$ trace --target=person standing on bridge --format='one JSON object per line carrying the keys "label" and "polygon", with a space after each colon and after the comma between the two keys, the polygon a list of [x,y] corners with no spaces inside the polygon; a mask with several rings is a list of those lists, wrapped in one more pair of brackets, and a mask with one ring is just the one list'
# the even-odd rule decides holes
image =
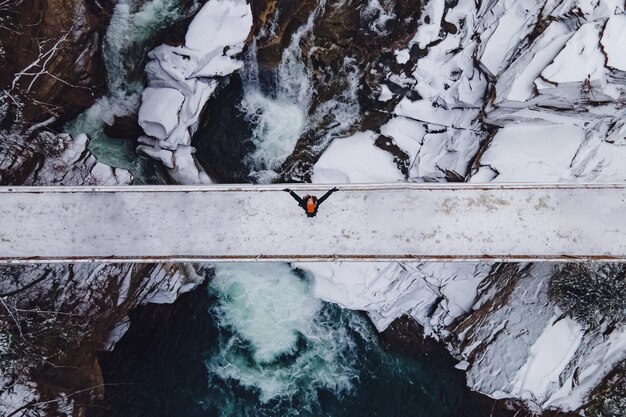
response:
{"label": "person standing on bridge", "polygon": [[297,201],[299,206],[305,210],[307,217],[315,217],[318,211],[319,207],[333,192],[338,191],[338,187],[334,187],[318,199],[316,196],[306,195],[302,198],[300,197],[293,191],[288,188],[283,189],[283,191],[287,192]]}

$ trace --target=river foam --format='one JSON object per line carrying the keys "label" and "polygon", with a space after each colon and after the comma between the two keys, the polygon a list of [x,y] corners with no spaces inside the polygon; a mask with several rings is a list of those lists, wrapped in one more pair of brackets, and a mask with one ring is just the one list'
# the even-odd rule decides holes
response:
{"label": "river foam", "polygon": [[[220,327],[219,348],[206,363],[211,378],[223,384],[233,383],[257,394],[261,403],[297,403],[306,409],[313,410],[319,402],[319,390],[331,392],[333,396],[340,397],[353,391],[359,376],[357,346],[357,338],[368,338],[365,319],[355,314],[344,315],[341,310],[312,297],[309,281],[285,264],[267,264],[247,265],[223,264],[216,267],[214,279],[210,282],[210,291],[217,296],[218,301],[211,310]],[[233,407],[220,407],[225,410]]]}

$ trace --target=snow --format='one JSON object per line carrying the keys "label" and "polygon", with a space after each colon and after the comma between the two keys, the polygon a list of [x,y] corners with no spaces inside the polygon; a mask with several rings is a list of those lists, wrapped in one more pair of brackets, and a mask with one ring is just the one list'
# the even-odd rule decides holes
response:
{"label": "snow", "polygon": [[[447,8],[445,2],[431,1],[425,5],[415,38],[395,52],[397,60],[416,43],[425,53],[411,75],[390,73],[386,79],[415,92],[416,101],[404,97],[393,111],[394,117],[379,129],[410,156],[409,181],[445,181],[445,171],[453,171],[472,182],[618,182],[626,180],[626,148],[624,62],[624,3],[619,0],[580,0],[560,1],[508,0],[476,3],[469,0],[461,0]],[[523,265],[511,275],[481,264],[427,264],[404,262],[400,264],[297,264],[315,275],[315,295],[348,307],[366,311],[380,331],[402,314],[409,313],[435,338],[443,338],[467,372],[469,387],[497,398],[522,397],[536,412],[551,406],[571,411],[584,403],[588,394],[617,363],[626,357],[626,330],[615,330],[608,337],[592,332],[581,333],[580,327],[568,317],[555,322],[556,307],[547,294],[551,265],[539,264]],[[325,172],[337,172],[333,177],[313,176],[313,181],[354,181],[341,171],[358,149],[346,151],[342,159],[337,151],[329,148],[334,155],[324,162]],[[391,158],[378,158],[370,164],[372,171],[381,172],[395,168]],[[457,26],[458,32],[450,35],[440,27],[444,20]],[[546,242],[531,232],[538,247]],[[483,121],[496,129],[491,133],[486,130]],[[414,216],[421,217],[420,207],[416,205]],[[390,97],[383,88],[380,98]],[[590,203],[581,200],[580,208]]]}
{"label": "snow", "polygon": [[127,185],[133,182],[133,178],[129,171],[119,168],[115,168],[97,161],[88,149],[89,138],[84,134],[80,134],[73,138],[66,134],[57,134],[57,138],[62,145],[60,153],[46,157],[40,166],[26,181],[26,185],[61,185],[65,186],[78,184],[97,185]]}
{"label": "snow", "polygon": [[533,83],[539,77],[541,73],[555,58],[573,34],[563,22],[552,22],[536,42],[533,46],[532,51],[529,51],[532,56],[528,62],[520,60],[520,72],[515,77],[512,83],[508,97],[509,100],[524,101],[530,99],[533,94]]}
{"label": "snow", "polygon": [[37,401],[39,397],[35,383],[28,383],[21,381],[12,381],[7,374],[7,379],[0,377],[0,415],[9,415],[26,404]]}
{"label": "snow", "polygon": [[244,0],[209,0],[200,10],[189,25],[184,46],[161,45],[149,53],[150,62],[146,66],[149,87],[143,95],[139,113],[140,124],[148,136],[158,139],[158,143],[143,139],[137,150],[162,161],[169,170],[170,177],[176,182],[186,184],[205,184],[213,182],[194,160],[194,150],[190,148],[192,135],[197,127],[199,116],[206,103],[218,87],[218,77],[224,77],[240,69],[243,63],[235,58],[242,51],[252,26],[252,16],[250,5]]}
{"label": "snow", "polygon": [[[584,139],[584,130],[579,127],[570,125],[526,124],[513,124],[499,130],[490,146],[481,158],[481,170],[494,169],[498,174],[494,181],[503,182],[517,181],[521,178],[530,182],[557,182],[571,178],[569,167],[579,147]],[[471,178],[472,182],[480,181],[480,177]]]}
{"label": "snow", "polygon": [[409,155],[409,159],[413,161],[421,148],[423,138],[427,130],[425,124],[405,117],[396,117],[391,119],[388,123],[382,126],[380,130],[382,135],[392,137],[397,145]]}
{"label": "snow", "polygon": [[405,64],[409,61],[410,57],[410,54],[408,49],[401,49],[403,50],[398,50],[394,51],[394,53],[396,57],[396,61],[400,64]]}
{"label": "snow", "polygon": [[567,43],[564,49],[558,54],[553,63],[546,68],[541,74],[541,77],[549,82],[557,83],[580,82],[587,79],[592,80],[596,80],[600,79],[604,76],[605,70],[604,64],[605,60],[604,56],[599,48],[599,29],[597,23],[588,23],[581,26]]}
{"label": "snow", "polygon": [[624,45],[626,45],[626,15],[622,14],[611,16],[608,20],[602,36],[601,42],[603,46],[603,49],[608,58],[607,64],[611,67],[624,71],[626,71],[626,54],[624,54]]}
{"label": "snow", "polygon": [[142,102],[147,103],[140,107],[138,118],[139,124],[147,134],[156,138],[164,140],[170,135],[178,123],[178,114],[185,98],[178,90],[171,88],[153,88],[147,87],[142,94]]}
{"label": "snow", "polygon": [[459,108],[455,109],[448,109],[440,105],[436,105],[426,100],[412,101],[404,97],[395,109],[395,114],[399,116],[403,116],[417,120],[444,126],[459,128],[467,128],[472,121],[477,118],[480,109],[471,110]]}
{"label": "snow", "polygon": [[[210,0],[197,14],[189,26],[185,38],[185,43],[188,48],[196,50],[206,54],[221,52],[225,45],[231,45],[240,51],[252,25],[252,16],[250,7],[245,0]],[[229,50],[228,55],[232,56],[233,52]]]}
{"label": "snow", "polygon": [[[315,263],[298,262],[293,265],[314,274],[313,292],[315,296],[351,309],[366,311],[378,330],[383,331],[391,322],[404,314],[410,314],[425,327],[425,333],[434,336],[433,330],[451,322],[465,311],[461,308],[453,308],[462,305],[467,309],[470,304],[469,297],[475,296],[477,287],[492,267],[486,264],[458,263],[393,263],[371,262]],[[451,298],[437,305],[437,299]]]}
{"label": "snow", "polygon": [[384,84],[381,86],[381,90],[378,99],[379,101],[386,102],[393,98],[393,95],[391,91],[387,85]]}
{"label": "snow", "polygon": [[511,52],[520,41],[525,33],[524,26],[528,24],[527,20],[529,12],[522,0],[508,10],[498,21],[497,28],[490,37],[481,57],[481,61],[490,72],[494,75],[498,75],[505,63],[505,56]]}
{"label": "snow", "polygon": [[[59,259],[79,260],[92,258],[153,261],[157,259],[200,260],[234,259],[255,260],[259,257],[276,260],[319,259],[420,260],[437,259],[492,260],[565,259],[596,256],[612,259],[626,259],[626,224],[622,220],[624,185],[574,187],[550,185],[538,187],[496,185],[492,187],[465,185],[439,185],[436,191],[426,184],[386,184],[382,187],[373,185],[343,186],[324,205],[315,219],[308,218],[281,186],[143,187],[114,187],[94,192],[89,186],[82,189],[62,188],[36,194],[33,187],[8,189],[0,202],[0,212],[5,220],[0,227],[0,252],[5,260],[34,257],[39,261]],[[469,300],[453,284],[440,292],[455,294],[455,305],[447,306],[450,311],[467,311]],[[292,185],[297,192],[320,194],[331,187]],[[203,218],[203,223],[189,222],[188,218]],[[504,234],[507,240],[496,239]]]}
{"label": "snow", "polygon": [[530,349],[528,359],[513,379],[513,393],[523,398],[529,398],[537,402],[542,402],[552,386],[559,386],[559,377],[572,358],[581,343],[583,329],[576,323],[567,317],[560,319],[555,315]]}
{"label": "snow", "polygon": [[[314,166],[312,178],[313,183],[362,183],[403,181],[404,177],[395,165],[390,154],[378,148],[374,144],[377,135],[372,132],[360,132],[352,136],[334,140]],[[354,156],[346,159],[346,155]]]}

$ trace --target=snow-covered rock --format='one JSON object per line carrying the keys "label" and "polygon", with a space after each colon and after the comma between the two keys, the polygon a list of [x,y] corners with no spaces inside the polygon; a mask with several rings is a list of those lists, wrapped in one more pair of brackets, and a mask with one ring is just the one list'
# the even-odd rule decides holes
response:
{"label": "snow-covered rock", "polygon": [[611,67],[622,71],[626,71],[626,54],[624,54],[624,45],[626,45],[626,15],[622,14],[618,14],[610,17],[607,22],[601,38],[602,48],[607,57],[607,65]]}
{"label": "snow-covered rock", "polygon": [[[481,182],[493,181],[524,182],[626,181],[626,63],[623,52],[626,33],[626,17],[622,0],[508,0],[478,3],[462,0],[451,5],[442,1],[429,1],[424,7],[417,33],[408,46],[418,46],[426,55],[418,59],[411,75],[388,75],[388,82],[413,90],[399,101],[392,119],[379,130],[409,156],[409,181],[439,181],[451,179]],[[377,263],[373,264],[297,264],[314,275],[314,293],[321,298],[351,308],[366,311],[379,330],[386,328],[395,318],[408,313],[424,326],[426,334],[444,341],[466,370],[469,387],[493,397],[522,399],[535,411],[555,407],[572,411],[585,403],[591,390],[626,356],[626,329],[622,324],[608,335],[584,329],[570,318],[564,316],[547,291],[553,268],[547,264],[520,265]],[[323,173],[342,172],[331,179],[353,181],[350,172],[361,172],[331,147],[321,157],[312,178],[314,182],[325,182]],[[378,173],[397,169],[392,158],[372,158],[368,170]],[[344,139],[334,139],[345,146],[344,155],[358,154]],[[395,54],[400,63],[408,47],[404,44]],[[387,90],[381,90],[381,98],[387,99]]]}
{"label": "snow-covered rock", "polygon": [[186,184],[211,183],[210,179],[193,159],[194,150],[190,148],[192,135],[197,127],[199,116],[205,104],[218,87],[217,77],[224,77],[240,69],[243,64],[234,57],[241,53],[252,26],[252,13],[249,4],[244,0],[209,0],[194,17],[186,33],[184,46],[161,45],[149,53],[150,62],[146,66],[149,87],[143,95],[139,115],[139,122],[148,137],[140,139],[138,150],[163,162],[175,181]]}
{"label": "snow-covered rock", "polygon": [[144,104],[139,108],[138,120],[140,125],[146,133],[146,134],[161,140],[165,140],[172,132],[178,124],[179,115],[185,96],[177,90],[172,88],[152,88],[150,87],[145,89],[142,95],[142,101]]}
{"label": "snow-covered rock", "polygon": [[[583,129],[574,125],[528,123],[512,124],[500,129],[495,136],[492,143],[480,158],[480,169],[471,177],[471,182],[484,182],[486,178],[484,170],[496,174],[490,180],[505,182],[523,181],[528,182],[556,182],[567,181],[572,178],[571,165],[581,144],[585,138],[585,133]],[[523,177],[519,172],[524,172]]]}
{"label": "snow-covered rock", "polygon": [[[372,132],[361,132],[350,137],[334,140],[313,168],[312,181],[319,183],[362,183],[403,181],[404,177],[394,164],[392,156],[374,145],[376,134]],[[346,159],[346,155],[352,156]]]}
{"label": "snow-covered rock", "polygon": [[[133,179],[129,171],[104,164],[98,161],[87,148],[89,138],[84,134],[80,134],[73,138],[67,134],[46,134],[46,141],[54,141],[54,146],[58,147],[57,153],[50,154],[43,161],[36,170],[34,170],[26,181],[26,185],[108,185],[129,185]],[[48,144],[42,146],[52,146]]]}

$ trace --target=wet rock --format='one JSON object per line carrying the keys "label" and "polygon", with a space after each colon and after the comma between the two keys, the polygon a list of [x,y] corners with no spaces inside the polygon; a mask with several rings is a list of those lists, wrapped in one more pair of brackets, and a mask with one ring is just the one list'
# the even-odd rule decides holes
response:
{"label": "wet rock", "polygon": [[274,66],[280,62],[283,50],[289,45],[292,36],[295,31],[306,22],[309,16],[317,4],[317,0],[254,0],[251,2],[254,24],[253,32],[257,37],[258,58],[260,63],[264,65]]}
{"label": "wet rock", "polygon": [[423,328],[410,316],[404,315],[393,322],[389,327],[379,334],[379,341],[381,345],[385,350],[411,358],[418,359],[427,359],[438,362],[445,366],[454,366],[457,361],[450,355],[445,346],[434,339],[424,335]]}

